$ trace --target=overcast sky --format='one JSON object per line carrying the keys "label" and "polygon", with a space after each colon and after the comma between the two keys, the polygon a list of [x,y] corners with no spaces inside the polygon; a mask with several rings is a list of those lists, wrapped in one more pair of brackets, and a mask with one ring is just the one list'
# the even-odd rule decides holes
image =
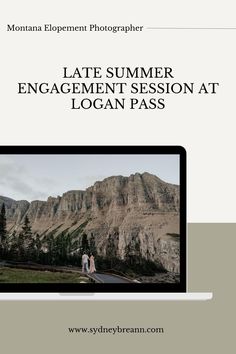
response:
{"label": "overcast sky", "polygon": [[38,199],[45,200],[50,196],[58,196],[70,190],[83,190],[92,185],[97,181],[113,175],[121,175],[126,176],[138,172],[140,173],[147,172],[154,174],[163,180],[170,183],[179,184],[179,156],[175,155],[0,155],[0,195],[8,197],[17,200],[25,199],[29,201]]}

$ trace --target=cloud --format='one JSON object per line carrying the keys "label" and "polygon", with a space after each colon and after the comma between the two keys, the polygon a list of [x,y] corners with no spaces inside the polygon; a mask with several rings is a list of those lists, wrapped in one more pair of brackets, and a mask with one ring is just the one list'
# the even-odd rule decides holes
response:
{"label": "cloud", "polygon": [[47,178],[33,178],[24,166],[16,163],[12,160],[1,157],[0,162],[0,195],[2,195],[16,199],[25,199],[29,200],[40,199],[46,199],[48,196],[48,191],[54,184],[54,180]]}
{"label": "cloud", "polygon": [[109,176],[103,175],[87,175],[78,178],[78,184],[81,186],[80,189],[85,189],[93,185],[95,182],[104,180],[104,179]]}

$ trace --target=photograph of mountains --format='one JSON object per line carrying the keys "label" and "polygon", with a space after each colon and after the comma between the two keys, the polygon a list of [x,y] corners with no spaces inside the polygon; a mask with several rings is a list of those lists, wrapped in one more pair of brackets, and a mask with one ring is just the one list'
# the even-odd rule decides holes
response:
{"label": "photograph of mountains", "polygon": [[[160,159],[156,156],[145,157],[119,156],[115,157],[95,156],[80,157],[56,156],[20,156],[14,155],[0,159],[1,180],[0,188],[0,282],[66,282],[70,283],[105,282],[141,282],[174,283],[179,282],[180,257],[179,208],[178,161],[172,156],[164,156]],[[154,166],[167,179],[173,179],[176,183],[164,182],[150,166]],[[60,195],[54,195],[65,187],[79,184],[83,189],[64,190]],[[119,170],[126,173],[132,172],[134,168],[136,171],[125,176],[115,173]],[[142,172],[145,167],[152,172]],[[62,173],[63,165],[67,172]],[[17,199],[25,194],[25,198]],[[47,192],[52,191],[53,197]],[[33,199],[38,196],[43,198]]]}

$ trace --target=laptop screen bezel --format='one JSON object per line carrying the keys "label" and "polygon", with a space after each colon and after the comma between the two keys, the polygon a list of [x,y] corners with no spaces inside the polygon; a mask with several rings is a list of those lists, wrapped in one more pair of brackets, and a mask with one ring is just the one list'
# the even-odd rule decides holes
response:
{"label": "laptop screen bezel", "polygon": [[186,292],[187,288],[186,279],[186,263],[187,259],[186,250],[186,150],[181,146],[155,146],[151,145],[145,146],[117,146],[106,145],[102,146],[93,145],[87,146],[47,146],[0,146],[0,155],[41,155],[45,154],[56,155],[73,155],[77,154],[110,155],[124,154],[135,155],[179,155],[180,167],[180,257],[180,281],[176,283],[87,283],[80,284],[70,283],[0,283],[0,292],[35,293],[50,293],[54,292],[65,293],[85,293],[92,292],[113,293],[123,292],[121,293],[174,292]]}

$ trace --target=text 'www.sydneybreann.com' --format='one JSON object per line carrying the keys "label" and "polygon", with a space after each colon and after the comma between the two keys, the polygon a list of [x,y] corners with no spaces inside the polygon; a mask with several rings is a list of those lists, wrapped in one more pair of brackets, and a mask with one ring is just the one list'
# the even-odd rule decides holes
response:
{"label": "text 'www.sydneybreann.com'", "polygon": [[164,328],[162,327],[122,327],[118,325],[119,326],[111,327],[107,327],[100,325],[102,326],[92,327],[69,327],[67,331],[71,334],[81,334],[79,335],[85,334],[96,335],[101,334],[99,335],[106,334],[112,335],[125,334],[164,334]]}

